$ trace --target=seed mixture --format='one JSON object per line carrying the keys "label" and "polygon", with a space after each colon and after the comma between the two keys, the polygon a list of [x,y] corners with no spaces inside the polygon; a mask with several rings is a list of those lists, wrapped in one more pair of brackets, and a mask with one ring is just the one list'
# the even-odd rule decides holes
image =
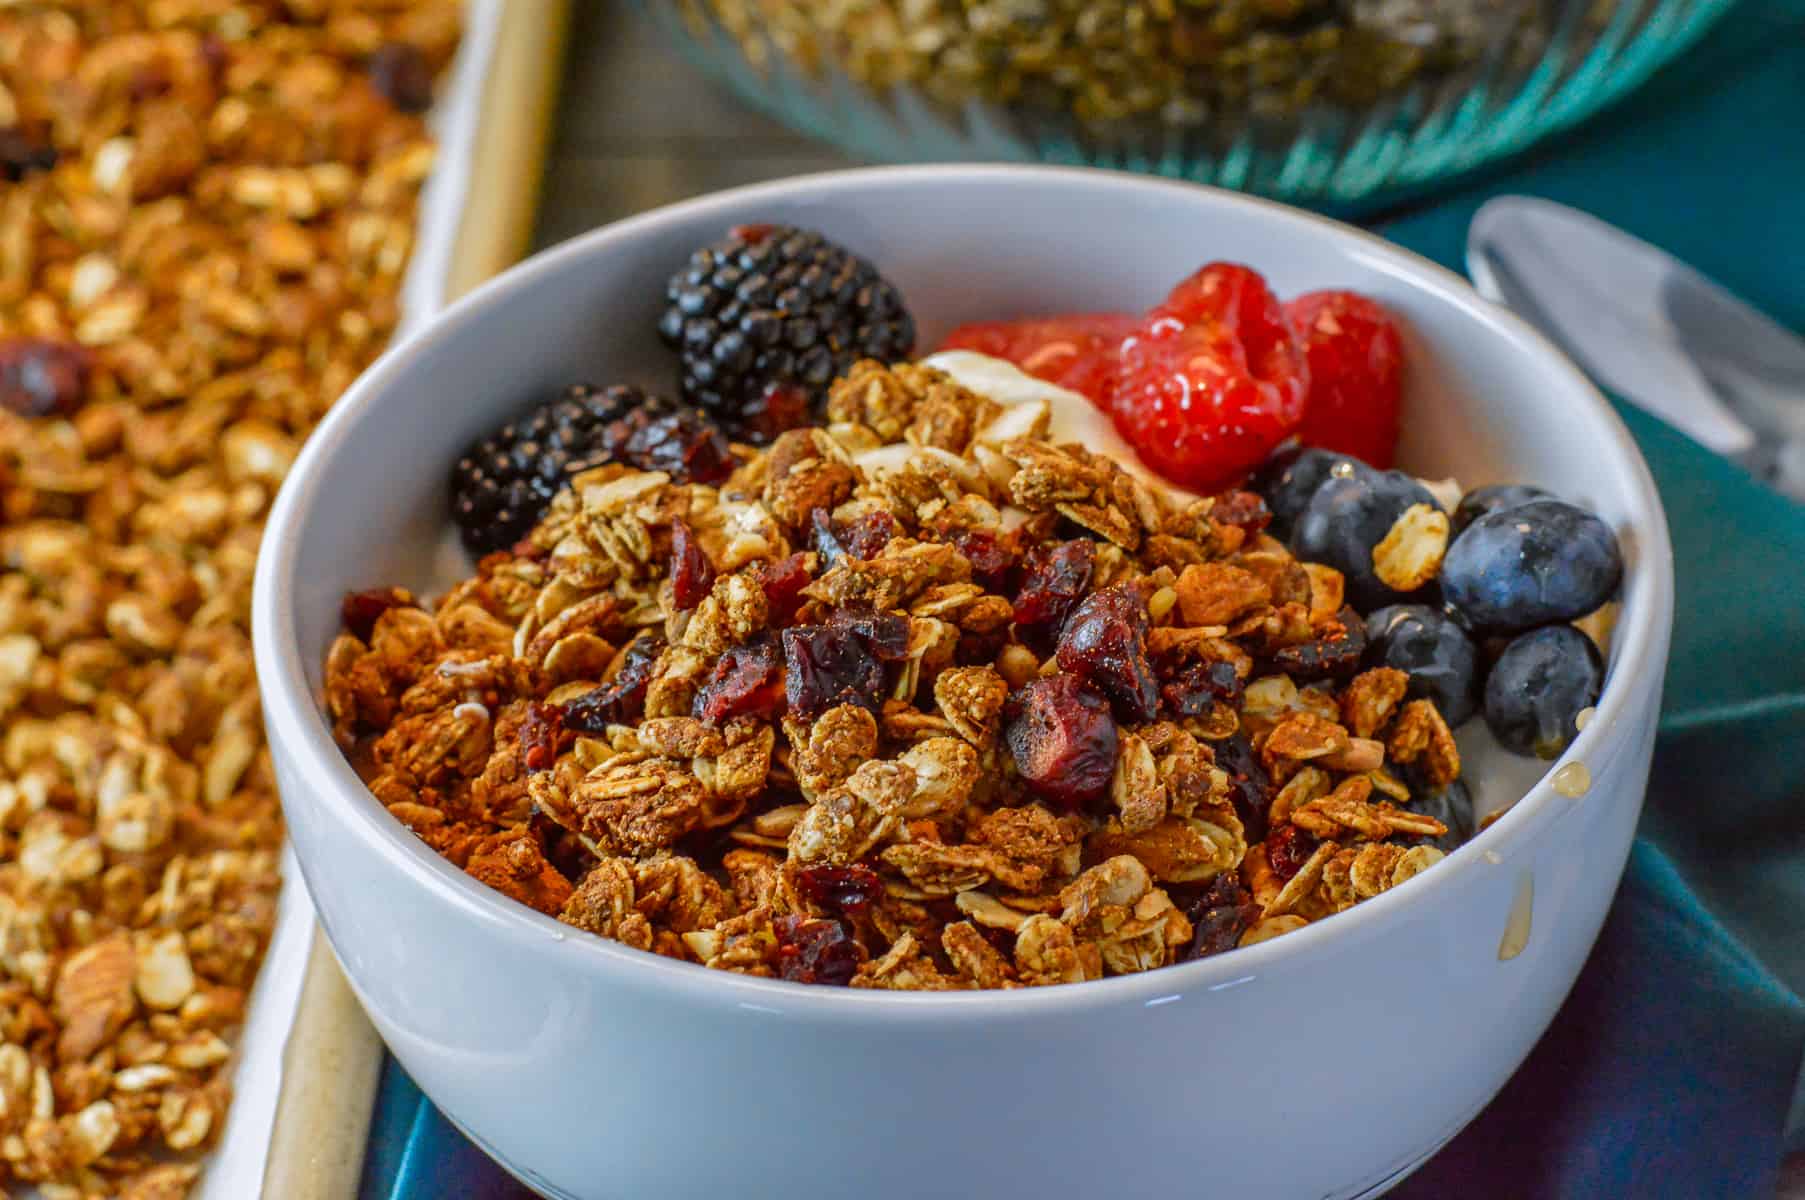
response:
{"label": "seed mixture", "polygon": [[235,1036],[275,919],[282,824],[259,716],[248,631],[252,570],[265,512],[303,437],[382,345],[395,325],[400,279],[413,241],[415,197],[434,155],[421,115],[460,35],[460,6],[447,0],[85,1],[0,6],[0,762],[0,1192],[34,1184],[46,1198],[185,1196],[225,1123]]}
{"label": "seed mixture", "polygon": [[706,44],[729,37],[752,66],[764,72],[780,63],[810,79],[834,70],[879,93],[898,86],[913,86],[954,111],[974,101],[998,105],[1025,118],[1073,118],[1087,128],[1140,121],[1158,129],[1216,125],[1228,131],[1244,118],[1294,119],[1316,106],[1364,109],[1419,82],[1444,79],[1477,63],[1494,45],[1507,44],[1516,61],[1534,62],[1555,20],[1539,6],[1464,0],[927,0],[822,3],[817,0],[673,0],[684,23]]}
{"label": "seed mixture", "polygon": [[482,558],[475,574],[428,608],[397,588],[352,594],[326,665],[326,702],[337,733],[386,809],[452,862],[513,899],[602,937],[711,967],[814,983],[917,990],[1053,984],[1156,968],[1272,938],[1386,890],[1435,863],[1459,833],[1424,808],[1458,783],[1459,750],[1433,702],[1407,698],[1408,675],[1394,668],[1363,669],[1365,622],[1344,603],[1342,572],[1301,562],[1264,530],[1272,514],[1246,491],[1181,502],[1109,460],[1048,439],[1048,403],[1003,405],[919,364],[863,361],[830,387],[822,425],[785,431],[767,449],[737,444],[738,465],[717,483],[615,461],[578,472],[522,543]]}

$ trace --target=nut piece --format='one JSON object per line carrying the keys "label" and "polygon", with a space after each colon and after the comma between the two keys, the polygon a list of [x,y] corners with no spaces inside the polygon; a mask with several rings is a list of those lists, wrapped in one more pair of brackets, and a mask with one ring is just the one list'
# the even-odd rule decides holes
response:
{"label": "nut piece", "polygon": [[1407,592],[1421,588],[1436,576],[1448,546],[1450,523],[1446,515],[1429,504],[1417,503],[1406,509],[1372,551],[1374,570],[1381,582],[1396,591]]}

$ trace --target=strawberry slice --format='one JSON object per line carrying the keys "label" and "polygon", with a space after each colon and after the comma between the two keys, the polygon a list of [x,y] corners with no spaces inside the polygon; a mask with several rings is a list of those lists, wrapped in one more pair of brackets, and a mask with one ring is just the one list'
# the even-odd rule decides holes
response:
{"label": "strawberry slice", "polygon": [[1113,383],[1120,343],[1138,325],[1140,318],[1126,314],[1087,314],[1021,320],[971,323],[956,328],[943,344],[942,349],[974,351],[1009,361],[1029,374],[1084,395],[1095,403],[1105,406]]}
{"label": "strawberry slice", "polygon": [[1214,262],[1180,283],[1122,344],[1110,406],[1117,427],[1148,464],[1177,484],[1202,492],[1215,492],[1237,481],[1297,427],[1304,416],[1308,374],[1303,348],[1285,320],[1281,306],[1260,275],[1245,266]]}
{"label": "strawberry slice", "polygon": [[1299,296],[1285,305],[1285,313],[1306,351],[1310,380],[1307,411],[1298,433],[1302,443],[1349,454],[1383,470],[1392,466],[1398,436],[1403,388],[1403,346],[1396,322],[1382,306],[1365,296],[1345,291],[1320,291]]}

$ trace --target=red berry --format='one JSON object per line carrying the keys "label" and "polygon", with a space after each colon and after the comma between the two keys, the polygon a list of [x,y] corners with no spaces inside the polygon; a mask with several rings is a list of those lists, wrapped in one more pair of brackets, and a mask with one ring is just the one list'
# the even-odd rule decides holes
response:
{"label": "red berry", "polygon": [[702,599],[709,595],[716,578],[716,571],[706,552],[687,523],[678,518],[672,523],[670,575],[673,587],[673,604],[679,611],[687,611],[696,607]]}
{"label": "red berry", "polygon": [[975,351],[1012,362],[1029,374],[1086,396],[1096,403],[1105,406],[1111,388],[1119,346],[1140,322],[1136,316],[1124,314],[1086,314],[1012,321],[971,323],[957,328],[946,340],[942,349]]}
{"label": "red berry", "polygon": [[1179,284],[1123,344],[1110,407],[1118,428],[1149,465],[1174,482],[1199,491],[1212,492],[1238,480],[1296,428],[1303,417],[1308,375],[1302,347],[1287,324],[1279,303],[1257,273],[1238,265],[1215,262]]}
{"label": "red berry", "polygon": [[1403,351],[1400,333],[1391,315],[1375,301],[1351,292],[1323,291],[1300,296],[1285,305],[1285,313],[1305,348],[1311,380],[1306,415],[1298,431],[1302,443],[1349,454],[1383,470],[1393,465],[1402,396]]}

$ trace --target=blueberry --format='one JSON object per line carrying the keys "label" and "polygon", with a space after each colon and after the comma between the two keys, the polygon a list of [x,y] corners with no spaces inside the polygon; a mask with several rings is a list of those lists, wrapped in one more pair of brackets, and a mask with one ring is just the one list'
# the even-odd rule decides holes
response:
{"label": "blueberry", "polygon": [[1478,707],[1479,657],[1476,645],[1458,622],[1435,608],[1416,604],[1385,607],[1367,618],[1368,649],[1363,664],[1366,668],[1389,667],[1404,671],[1410,677],[1407,699],[1429,698],[1450,727],[1457,727],[1471,717]]}
{"label": "blueberry", "polygon": [[1450,854],[1472,837],[1475,827],[1475,815],[1471,794],[1464,781],[1457,779],[1444,788],[1436,789],[1431,786],[1417,787],[1412,779],[1412,799],[1406,807],[1411,811],[1437,819],[1447,827],[1447,832],[1436,838],[1428,839],[1428,843]]}
{"label": "blueberry", "polygon": [[1457,535],[1475,520],[1492,512],[1520,506],[1535,500],[1554,498],[1550,492],[1532,485],[1514,484],[1483,485],[1470,491],[1463,496],[1451,517],[1451,533]]}
{"label": "blueberry", "polygon": [[1349,464],[1348,472],[1369,470],[1364,464],[1346,455],[1318,448],[1308,448],[1276,454],[1258,470],[1250,482],[1250,488],[1265,499],[1273,517],[1267,532],[1281,540],[1289,539],[1296,520],[1320,486],[1339,464]]}
{"label": "blueberry", "polygon": [[1400,471],[1379,472],[1356,465],[1351,474],[1333,473],[1322,482],[1297,518],[1289,542],[1298,559],[1321,563],[1341,571],[1346,579],[1346,597],[1361,613],[1408,598],[1381,583],[1375,572],[1371,553],[1406,509],[1420,502],[1441,511],[1430,492],[1414,478]]}
{"label": "blueberry", "polygon": [[1492,512],[1476,520],[1453,541],[1442,564],[1440,577],[1447,600],[1469,627],[1480,633],[1517,632],[1584,616],[1611,598],[1621,581],[1623,564],[1614,534],[1600,518],[1564,501],[1546,499]]}
{"label": "blueberry", "polygon": [[1581,710],[1596,703],[1602,686],[1604,669],[1601,656],[1589,637],[1569,625],[1554,625],[1523,634],[1511,642],[1492,667],[1484,693],[1484,717],[1489,728],[1500,743],[1513,752],[1548,759],[1557,757],[1577,733],[1575,718]]}

